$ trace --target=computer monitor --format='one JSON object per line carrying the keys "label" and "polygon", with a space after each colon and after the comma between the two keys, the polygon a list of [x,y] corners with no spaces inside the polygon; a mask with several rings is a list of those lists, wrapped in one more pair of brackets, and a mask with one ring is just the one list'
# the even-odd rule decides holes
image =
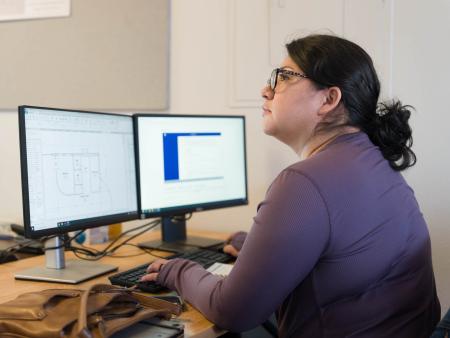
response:
{"label": "computer monitor", "polygon": [[[21,160],[24,224],[25,236],[31,238],[56,235],[53,241],[46,242],[47,247],[61,246],[61,235],[74,231],[125,221],[138,218],[133,120],[132,116],[27,106],[20,106],[19,111],[19,127]],[[78,260],[64,262],[64,250],[46,250],[47,267],[38,267],[17,273],[16,278],[72,283],[76,283],[116,269],[114,266]]]}
{"label": "computer monitor", "polygon": [[241,116],[226,116],[159,115],[139,114],[134,116],[136,144],[138,156],[137,166],[138,172],[138,198],[141,217],[162,217],[162,240],[140,243],[141,247],[178,252],[187,250],[191,247],[210,247],[220,242],[216,240],[196,237],[186,237],[186,215],[198,211],[248,204],[247,190],[245,131],[245,118]]}

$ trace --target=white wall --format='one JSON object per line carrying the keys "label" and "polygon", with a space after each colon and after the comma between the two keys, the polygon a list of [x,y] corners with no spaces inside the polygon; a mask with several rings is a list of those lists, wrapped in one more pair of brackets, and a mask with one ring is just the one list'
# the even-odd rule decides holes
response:
{"label": "white wall", "polygon": [[414,149],[418,158],[417,165],[405,175],[415,192],[423,213],[428,223],[431,235],[434,265],[439,294],[444,312],[450,307],[450,257],[449,253],[450,227],[450,121],[450,108],[446,100],[450,98],[450,46],[448,42],[450,35],[450,2],[445,0],[421,1],[400,0],[395,3],[395,39],[393,83],[394,93],[406,103],[413,105],[416,109],[412,119],[412,125],[414,133]]}
{"label": "white wall", "polygon": [[9,221],[18,223],[22,223],[22,212],[20,168],[19,143],[17,113],[12,113],[0,112],[0,221]]}
{"label": "white wall", "polygon": [[[418,164],[405,175],[415,192],[429,225],[432,241],[434,263],[440,297],[444,310],[450,306],[450,256],[447,249],[450,238],[450,133],[446,130],[450,124],[450,111],[445,100],[450,97],[450,49],[448,41],[450,34],[450,2],[443,0],[422,1],[418,0],[376,0],[382,3],[389,2],[392,6],[390,22],[392,26],[390,40],[390,66],[382,71],[387,75],[383,85],[404,102],[415,106],[417,110],[412,119]],[[260,109],[255,107],[231,108],[229,103],[234,80],[242,78],[229,72],[233,70],[233,52],[239,52],[230,36],[230,17],[235,0],[172,0],[170,94],[170,112],[192,114],[242,114],[247,116],[247,145],[250,205],[199,213],[188,223],[194,227],[224,231],[232,231],[250,228],[257,204],[264,196],[265,190],[277,173],[284,167],[295,161],[295,157],[288,148],[265,136],[261,131]],[[1,158],[0,181],[0,220],[22,222],[19,155],[16,112],[0,113],[0,154]],[[269,59],[268,28],[260,25],[268,20],[268,8],[270,1],[246,0],[246,8],[252,4],[252,18],[248,23],[248,29],[253,29],[252,38],[255,64],[260,56]],[[246,92],[259,92],[268,73],[266,67],[261,67],[262,75],[245,77]],[[299,24],[303,15],[307,15],[307,5],[299,15]],[[364,38],[364,29],[360,29],[358,39]],[[365,16],[364,7],[359,7],[358,12]],[[353,1],[342,1],[348,6]],[[242,73],[245,68],[238,67]]]}
{"label": "white wall", "polygon": [[[195,214],[193,218],[189,223],[196,227],[229,232],[249,228],[256,210],[257,203],[263,198],[268,185],[275,175],[286,163],[285,157],[290,157],[294,161],[294,155],[285,147],[275,142],[263,134],[261,130],[261,108],[229,108],[230,60],[231,53],[229,25],[230,2],[222,0],[196,0],[184,1],[176,0],[172,2],[171,69],[170,112],[192,114],[237,114],[246,116],[249,196],[250,202],[249,206],[222,209]],[[250,78],[248,82],[257,94],[265,82],[254,81]],[[269,74],[264,73],[263,80]]]}

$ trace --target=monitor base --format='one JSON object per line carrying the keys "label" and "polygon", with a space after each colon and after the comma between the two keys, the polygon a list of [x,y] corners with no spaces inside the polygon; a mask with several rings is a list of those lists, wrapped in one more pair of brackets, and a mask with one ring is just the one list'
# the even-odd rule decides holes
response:
{"label": "monitor base", "polygon": [[187,239],[183,240],[169,242],[161,240],[154,240],[146,242],[140,243],[139,242],[138,246],[145,249],[151,249],[155,250],[166,251],[176,253],[182,253],[186,252],[191,251],[195,248],[206,248],[215,247],[223,244],[223,240],[216,239],[203,237],[188,236]]}
{"label": "monitor base", "polygon": [[117,267],[112,265],[98,264],[97,262],[93,262],[76,260],[70,260],[66,262],[66,267],[62,269],[47,268],[43,266],[39,267],[35,267],[20,271],[15,274],[15,279],[29,280],[51,282],[71,284],[77,284],[104,274],[117,270]]}

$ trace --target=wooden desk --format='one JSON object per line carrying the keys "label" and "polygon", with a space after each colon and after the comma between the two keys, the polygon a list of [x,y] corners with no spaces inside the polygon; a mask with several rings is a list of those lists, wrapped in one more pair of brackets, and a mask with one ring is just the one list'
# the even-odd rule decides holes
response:
{"label": "wooden desk", "polygon": [[[100,277],[75,285],[27,281],[14,279],[14,273],[20,270],[40,265],[45,266],[45,256],[42,255],[0,265],[0,304],[11,300],[23,293],[41,290],[51,288],[67,288],[84,289],[89,285],[97,283],[105,283],[109,284],[108,275],[104,275]],[[188,310],[177,318],[185,324],[185,337],[194,337],[203,338],[216,337],[225,332],[219,329],[205,318],[200,312],[188,305]],[[135,247],[129,246],[125,246],[116,251],[115,255],[120,256],[125,256],[142,253],[137,256],[123,258],[105,257],[98,261],[101,263],[115,265],[119,267],[119,271],[123,271],[134,267],[138,265],[153,261],[155,257],[145,253],[141,250]],[[228,234],[200,231],[190,231],[189,234],[193,235],[216,238],[225,239]],[[159,232],[151,232],[151,233],[143,235],[131,241],[131,243],[138,243],[147,240],[154,239],[160,237]],[[65,252],[66,260],[71,259],[76,259],[72,252]],[[95,248],[100,249],[105,245],[95,245]]]}

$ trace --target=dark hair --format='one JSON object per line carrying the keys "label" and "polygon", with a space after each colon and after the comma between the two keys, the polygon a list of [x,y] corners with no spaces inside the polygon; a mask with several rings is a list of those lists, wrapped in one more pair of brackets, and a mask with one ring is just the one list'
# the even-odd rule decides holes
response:
{"label": "dark hair", "polygon": [[411,149],[412,143],[412,132],[408,122],[411,114],[412,106],[404,106],[397,99],[390,102],[378,103],[380,91],[380,84],[370,56],[357,44],[339,37],[328,35],[312,35],[292,41],[286,45],[289,55],[293,60],[315,85],[319,89],[335,86],[340,88],[342,95],[341,101],[347,113],[341,114],[338,109],[319,124],[316,130],[318,132],[345,126],[352,126],[357,127],[367,134],[372,142],[379,147],[384,157],[395,171],[400,171],[412,166],[416,163],[416,156]]}

